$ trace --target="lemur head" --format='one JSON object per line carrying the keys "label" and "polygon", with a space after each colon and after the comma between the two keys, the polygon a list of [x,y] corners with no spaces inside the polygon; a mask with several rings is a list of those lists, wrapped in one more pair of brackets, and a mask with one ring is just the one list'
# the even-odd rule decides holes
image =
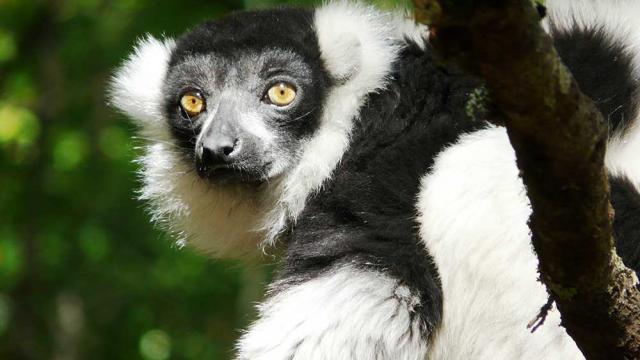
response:
{"label": "lemur head", "polygon": [[140,41],[134,52],[114,76],[110,89],[112,104],[138,122],[140,138],[146,143],[140,159],[142,184],[141,198],[149,202],[153,220],[163,223],[180,241],[217,256],[238,255],[253,250],[260,241],[272,241],[283,228],[302,211],[308,195],[318,190],[329,177],[349,145],[350,133],[368,94],[384,87],[399,49],[407,37],[421,43],[421,30],[397,14],[384,14],[361,4],[339,1],[314,10],[286,9],[235,13],[225,18],[204,23],[174,40],[159,40],[149,37]]}
{"label": "lemur head", "polygon": [[309,139],[318,128],[326,94],[331,85],[331,76],[323,65],[317,38],[307,25],[313,21],[312,13],[304,10],[281,9],[261,12],[242,12],[230,17],[200,25],[178,39],[170,58],[168,71],[163,85],[164,113],[174,139],[184,153],[184,161],[190,162],[200,177],[215,184],[231,183],[253,183],[258,185],[275,179],[290,170],[295,164],[304,141]]}

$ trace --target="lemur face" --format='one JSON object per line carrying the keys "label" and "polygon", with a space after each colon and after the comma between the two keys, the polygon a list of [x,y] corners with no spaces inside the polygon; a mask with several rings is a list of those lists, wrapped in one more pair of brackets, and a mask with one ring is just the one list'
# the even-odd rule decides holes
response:
{"label": "lemur face", "polygon": [[184,153],[185,160],[191,162],[200,177],[216,183],[260,183],[281,175],[295,164],[302,144],[317,129],[328,78],[321,64],[317,41],[302,44],[306,39],[290,23],[284,24],[277,21],[278,12],[270,14],[274,21],[260,21],[262,27],[251,26],[250,18],[270,16],[263,13],[238,14],[233,22],[225,20],[203,24],[181,37],[172,56],[163,89],[165,114],[173,137]]}

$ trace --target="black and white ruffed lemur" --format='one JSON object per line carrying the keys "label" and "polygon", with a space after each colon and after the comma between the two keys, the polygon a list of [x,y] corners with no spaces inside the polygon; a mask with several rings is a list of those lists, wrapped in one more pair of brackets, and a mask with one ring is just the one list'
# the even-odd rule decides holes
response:
{"label": "black and white ruffed lemur", "polygon": [[[582,359],[582,355],[560,324],[558,310],[552,310],[545,324],[532,334],[526,327],[547,300],[546,288],[537,279],[537,260],[532,250],[527,223],[531,209],[515,163],[515,156],[504,128],[469,118],[464,111],[470,95],[481,83],[454,68],[435,65],[425,30],[401,14],[383,12],[359,3],[336,1],[311,9],[286,8],[241,12],[199,25],[175,39],[145,37],[115,75],[110,90],[112,104],[135,120],[142,138],[147,139],[141,159],[142,199],[148,201],[154,221],[162,223],[183,243],[214,256],[241,256],[278,240],[286,249],[278,274],[259,310],[259,317],[241,337],[237,346],[237,359],[363,359]],[[547,1],[549,15],[543,22],[567,66],[610,123],[611,133],[606,160],[615,210],[615,239],[625,264],[638,272],[640,262],[640,125],[638,121],[640,58],[640,3],[631,1],[557,1]]]}

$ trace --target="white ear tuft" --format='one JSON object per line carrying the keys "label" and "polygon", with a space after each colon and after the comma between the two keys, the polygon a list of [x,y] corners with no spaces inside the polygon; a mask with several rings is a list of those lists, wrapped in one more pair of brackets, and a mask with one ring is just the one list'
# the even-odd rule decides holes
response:
{"label": "white ear tuft", "polygon": [[143,128],[154,125],[162,115],[162,87],[166,74],[172,50],[175,46],[174,40],[169,38],[160,40],[148,35],[138,41],[133,52],[116,73],[112,79],[109,90],[111,103],[117,108],[132,118],[138,121]]}
{"label": "white ear tuft", "polygon": [[363,56],[362,51],[362,46],[359,39],[351,34],[347,34],[347,36],[338,38],[331,46],[331,50],[329,54],[325,51],[324,56],[325,65],[330,72],[333,78],[341,82],[345,82],[354,77],[359,72]]}
{"label": "white ear tuft", "polygon": [[402,40],[398,38],[394,16],[377,11],[372,7],[357,3],[345,1],[335,1],[317,9],[315,15],[315,27],[323,60],[332,77],[337,80],[348,81],[356,86],[352,90],[361,93],[367,93],[384,85],[384,79],[388,75],[391,64],[395,59]]}
{"label": "white ear tuft", "polygon": [[426,27],[417,25],[408,14],[400,11],[390,12],[382,12],[371,6],[355,1],[335,0],[317,9],[315,15],[315,26],[322,57],[326,67],[334,79],[341,81],[349,80],[353,89],[361,94],[370,92],[385,86],[385,81],[401,47],[406,46],[407,41],[413,42],[420,47],[425,47],[427,33]]}

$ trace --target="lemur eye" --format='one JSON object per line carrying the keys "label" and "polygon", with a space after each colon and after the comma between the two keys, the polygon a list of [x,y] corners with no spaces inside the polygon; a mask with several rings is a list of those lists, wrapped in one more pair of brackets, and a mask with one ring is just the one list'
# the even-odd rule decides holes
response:
{"label": "lemur eye", "polygon": [[198,92],[188,92],[181,96],[180,105],[182,109],[188,116],[193,117],[198,115],[205,110],[205,102],[203,96]]}
{"label": "lemur eye", "polygon": [[270,103],[279,106],[284,106],[288,105],[292,103],[296,96],[296,90],[293,86],[289,84],[284,82],[280,82],[272,86],[267,92],[265,99]]}

